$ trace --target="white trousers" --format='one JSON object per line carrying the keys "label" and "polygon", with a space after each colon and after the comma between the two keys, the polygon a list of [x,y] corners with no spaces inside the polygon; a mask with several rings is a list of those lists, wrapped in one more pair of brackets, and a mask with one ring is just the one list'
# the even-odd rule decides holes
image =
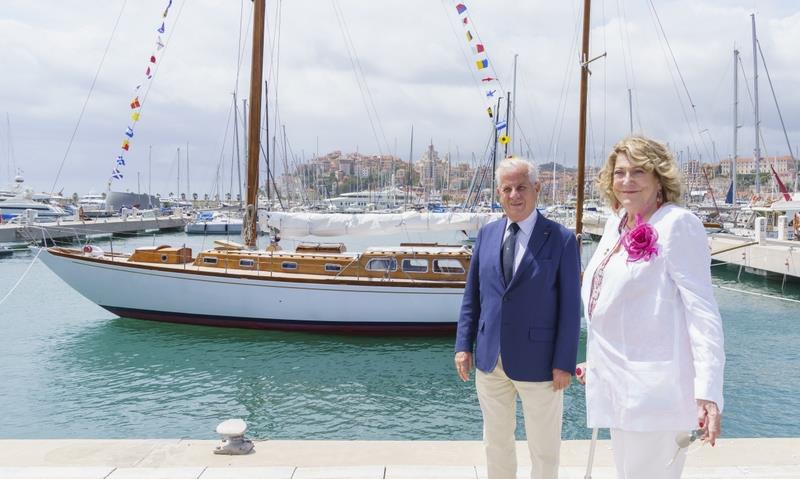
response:
{"label": "white trousers", "polygon": [[[679,479],[681,475],[686,459],[686,449],[682,449],[675,458],[677,449],[676,436],[687,431],[671,431],[637,432],[611,429],[611,442],[618,479]],[[674,462],[670,463],[675,456]]]}
{"label": "white trousers", "polygon": [[563,406],[563,390],[553,392],[552,381],[540,382],[514,381],[507,377],[499,359],[496,367],[490,374],[476,370],[476,388],[484,422],[483,435],[487,464],[488,479],[517,479],[517,468],[515,438],[516,420],[516,397],[520,396],[525,422],[525,429],[532,466],[530,479],[554,479],[558,477]]}

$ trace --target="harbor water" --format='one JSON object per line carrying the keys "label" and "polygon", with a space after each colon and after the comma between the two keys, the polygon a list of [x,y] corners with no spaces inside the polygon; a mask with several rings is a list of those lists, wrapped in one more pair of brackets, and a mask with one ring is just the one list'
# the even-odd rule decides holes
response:
{"label": "harbor water", "polygon": [[[0,307],[0,438],[215,438],[214,427],[222,420],[238,416],[248,421],[251,436],[258,439],[475,440],[481,438],[481,419],[473,382],[461,383],[453,369],[453,338],[363,337],[227,329],[157,323],[116,317],[80,296],[38,261],[33,251],[0,260],[0,298],[29,270],[17,288]],[[743,275],[722,265],[711,268],[724,324],[727,357],[723,433],[725,437],[800,437],[800,416],[794,413],[800,393],[800,287],[795,283],[786,284]],[[585,426],[583,388],[574,382],[565,395],[564,439],[587,439],[591,433]],[[113,238],[113,250],[128,251],[139,245],[168,244],[208,248],[216,237],[188,237],[182,234]],[[368,245],[432,239],[408,234],[404,237],[371,237],[345,240],[352,251]],[[455,243],[462,237],[448,232],[433,239]],[[112,247],[108,239],[94,241],[104,249]],[[283,241],[285,249],[293,246],[292,241]]]}

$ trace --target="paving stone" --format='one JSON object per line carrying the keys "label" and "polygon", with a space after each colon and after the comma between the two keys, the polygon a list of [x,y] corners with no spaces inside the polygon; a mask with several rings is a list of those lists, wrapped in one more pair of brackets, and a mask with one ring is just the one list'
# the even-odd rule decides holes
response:
{"label": "paving stone", "polygon": [[384,466],[355,466],[353,467],[298,467],[291,479],[383,479],[385,470]]}
{"label": "paving stone", "polygon": [[114,469],[113,467],[41,467],[0,467],[0,479],[105,479]]}
{"label": "paving stone", "polygon": [[477,479],[476,471],[474,466],[387,466],[384,479]]}
{"label": "paving stone", "polygon": [[199,479],[291,479],[296,468],[292,467],[271,466],[273,467],[219,467],[207,468],[202,474]]}
{"label": "paving stone", "polygon": [[108,477],[108,479],[198,479],[206,468],[204,467],[135,467],[131,468],[119,468],[113,471]]}

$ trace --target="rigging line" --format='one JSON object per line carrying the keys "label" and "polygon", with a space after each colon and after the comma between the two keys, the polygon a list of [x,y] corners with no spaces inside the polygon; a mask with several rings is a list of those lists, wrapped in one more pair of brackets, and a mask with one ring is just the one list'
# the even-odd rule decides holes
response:
{"label": "rigging line", "polygon": [[[607,74],[608,70],[606,61],[602,66],[603,70],[603,111],[602,134],[602,142],[601,153],[605,154],[606,149],[607,127],[607,114],[608,110],[607,105],[608,94],[607,85]],[[602,0],[601,5],[601,11],[602,23],[605,27],[606,21],[605,0]],[[607,53],[607,28],[602,28],[603,36],[603,51]]]}
{"label": "rigging line", "polygon": [[[668,38],[655,6],[652,0],[648,0],[648,4],[655,20],[676,70],[678,76],[688,99],[692,110],[695,122],[695,126],[698,132],[703,131],[700,124],[696,106],[692,98],[685,80],[674,53]],[[706,142],[702,135],[698,135],[708,158],[714,160]],[[714,142],[713,137],[708,129],[706,129],[712,142]]]}
{"label": "rigging line", "polygon": [[244,6],[244,0],[241,0],[240,6],[238,30],[237,47],[237,61],[235,77],[235,91],[238,91],[239,78],[240,74],[242,59],[241,51],[243,50],[242,45],[242,29]]}
{"label": "rigging line", "polygon": [[343,15],[339,10],[336,0],[331,0],[335,15],[340,28],[348,55],[356,80],[367,115],[370,126],[380,154],[383,155],[380,139],[376,125],[379,120],[376,112],[371,111],[368,95],[368,90],[365,79],[360,76],[364,74],[359,69],[359,65],[357,62],[357,58],[354,47],[350,42],[346,31],[347,27],[344,21]]}
{"label": "rigging line", "polygon": [[100,73],[114,37],[126,6],[128,0],[123,0],[119,13],[113,27],[104,51],[86,97],[83,104],[76,123],[68,143],[66,150],[56,173],[54,181],[50,191],[54,192],[72,145],[77,133],[89,101],[91,97]]}
{"label": "rigging line", "polygon": [[[279,129],[280,119],[278,90],[279,84],[280,50],[280,41],[282,26],[282,0],[278,0],[276,4],[274,17],[275,19],[275,25],[273,31],[273,39],[270,52],[270,64],[268,70],[267,78],[271,78],[273,87],[272,90],[274,96],[273,109],[274,113],[273,117],[272,158],[277,160],[276,154],[276,140]],[[267,138],[267,148],[270,148],[270,138]],[[275,161],[276,168],[278,165],[277,161]]]}
{"label": "rigging line", "polygon": [[794,162],[794,156],[792,150],[779,104],[777,98],[773,84],[769,72],[763,52],[761,48],[760,41],[756,40],[757,47],[762,60],[770,87],[780,121],[787,144],[789,151],[789,155]]}
{"label": "rigging line", "polygon": [[[142,97],[141,104],[139,111],[140,115],[144,110],[146,100],[154,83],[154,80],[163,62],[170,45],[171,39],[175,32],[184,7],[187,1],[183,1],[180,5],[167,38],[166,44],[162,50],[160,55],[160,59],[153,69],[152,77],[148,83],[147,81],[147,87]],[[151,54],[155,54],[154,50]]]}
{"label": "rigging line", "polygon": [[[697,130],[695,130],[690,119],[679,88],[678,83],[675,78],[675,74],[671,68],[666,69],[669,73],[676,96],[680,106],[680,110],[683,117],[692,144],[697,152],[700,152],[695,134],[700,132],[699,123],[697,126]],[[667,39],[657,34],[657,38],[663,54],[669,65],[669,62],[667,52],[665,49],[664,43],[668,43]],[[654,23],[654,26],[657,27],[654,12],[650,9],[651,19]],[[705,143],[703,148],[707,150],[707,149]],[[680,71],[678,68],[678,73],[680,76]],[[695,119],[697,118],[695,109]],[[691,104],[691,99],[689,96],[689,100]],[[655,30],[658,34],[658,29]]]}
{"label": "rigging line", "polygon": [[[639,131],[644,131],[641,116],[641,111],[636,78],[636,72],[634,65],[632,47],[633,43],[630,37],[630,29],[628,29],[627,13],[624,1],[620,4],[620,0],[618,0],[618,14],[622,16],[623,22],[620,27],[620,38],[623,43],[623,56],[626,52],[625,45],[627,45],[627,59],[624,59],[626,68],[626,86],[631,89],[632,103],[635,105],[634,110]],[[630,69],[630,82],[628,85],[627,80],[628,69]]]}
{"label": "rigging line", "polygon": [[[750,106],[754,109],[750,112],[752,113],[755,108],[753,94],[750,88],[750,81],[744,68],[744,66],[740,55],[739,60],[739,64],[741,72],[743,76],[744,82],[750,103]],[[760,137],[763,152],[763,156],[768,158],[769,154],[766,141],[763,135],[763,128],[759,128],[759,139]]]}
{"label": "rigging line", "polygon": [[234,106],[231,105],[226,123],[226,127],[223,136],[222,145],[220,151],[219,161],[217,165],[217,175],[215,176],[213,185],[211,189],[213,192],[216,188],[218,194],[222,197],[224,193],[222,188],[224,183],[224,178],[220,179],[219,177],[219,173],[222,168],[224,161],[224,150],[225,152],[228,134],[230,127],[232,114]]}
{"label": "rigging line", "polygon": [[800,303],[800,300],[795,299],[791,298],[787,298],[782,296],[771,295],[750,291],[739,289],[718,285],[713,285],[717,288],[734,292],[741,293],[773,299],[776,299],[789,302]]}
{"label": "rigging line", "polygon": [[0,306],[6,301],[21,283],[27,275],[35,263],[44,247],[38,248],[38,250],[36,254],[31,262],[17,281],[0,301]]}
{"label": "rigging line", "polygon": [[[555,150],[557,147],[557,138],[556,132],[559,128],[559,124],[563,128],[563,119],[567,106],[568,91],[573,76],[575,62],[572,61],[573,55],[577,55],[577,46],[581,24],[580,20],[576,20],[575,25],[572,44],[569,51],[568,60],[561,86],[561,91],[559,95],[559,102],[556,111],[552,130],[548,147],[547,155],[553,155],[552,161],[555,161]],[[560,140],[560,132],[559,130],[558,137]],[[559,121],[559,116],[562,119]]]}
{"label": "rigging line", "polygon": [[481,87],[481,82],[472,67],[471,61],[470,60],[465,52],[466,50],[461,39],[453,26],[453,24],[450,19],[451,18],[445,5],[449,0],[442,0],[440,4],[445,15],[446,21],[453,35],[456,40],[456,44],[459,46],[459,50],[469,73],[472,78],[477,91],[481,98],[485,98],[483,90]]}
{"label": "rigging line", "polygon": [[385,133],[373,96],[367,82],[367,79],[363,69],[353,41],[348,28],[341,5],[338,4],[338,1],[334,0],[335,8],[338,8],[341,21],[346,39],[349,43],[355,60],[355,63],[360,73],[365,90],[377,124],[377,128],[383,140],[383,147],[380,144],[380,138],[377,139],[379,144],[379,153],[384,154],[381,150],[385,147],[386,151],[390,152],[391,148],[387,139]]}

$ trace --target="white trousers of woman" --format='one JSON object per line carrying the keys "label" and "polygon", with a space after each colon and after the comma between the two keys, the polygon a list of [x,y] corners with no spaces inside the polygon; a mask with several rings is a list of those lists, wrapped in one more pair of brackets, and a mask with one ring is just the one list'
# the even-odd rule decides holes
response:
{"label": "white trousers of woman", "polygon": [[532,465],[530,478],[535,479],[554,479],[558,478],[563,408],[563,390],[553,391],[552,381],[538,382],[516,381],[509,378],[503,370],[502,362],[499,358],[497,365],[491,373],[485,373],[476,369],[476,388],[484,422],[483,435],[487,464],[487,479],[517,479],[517,462],[515,440],[516,418],[516,399],[518,395],[521,399],[527,442]]}
{"label": "white trousers of woman", "polygon": [[686,459],[686,449],[681,449],[675,458],[678,447],[676,440],[677,435],[686,433],[686,431],[671,431],[637,432],[618,429],[611,429],[611,443],[617,474],[617,479],[679,479],[681,475]]}

